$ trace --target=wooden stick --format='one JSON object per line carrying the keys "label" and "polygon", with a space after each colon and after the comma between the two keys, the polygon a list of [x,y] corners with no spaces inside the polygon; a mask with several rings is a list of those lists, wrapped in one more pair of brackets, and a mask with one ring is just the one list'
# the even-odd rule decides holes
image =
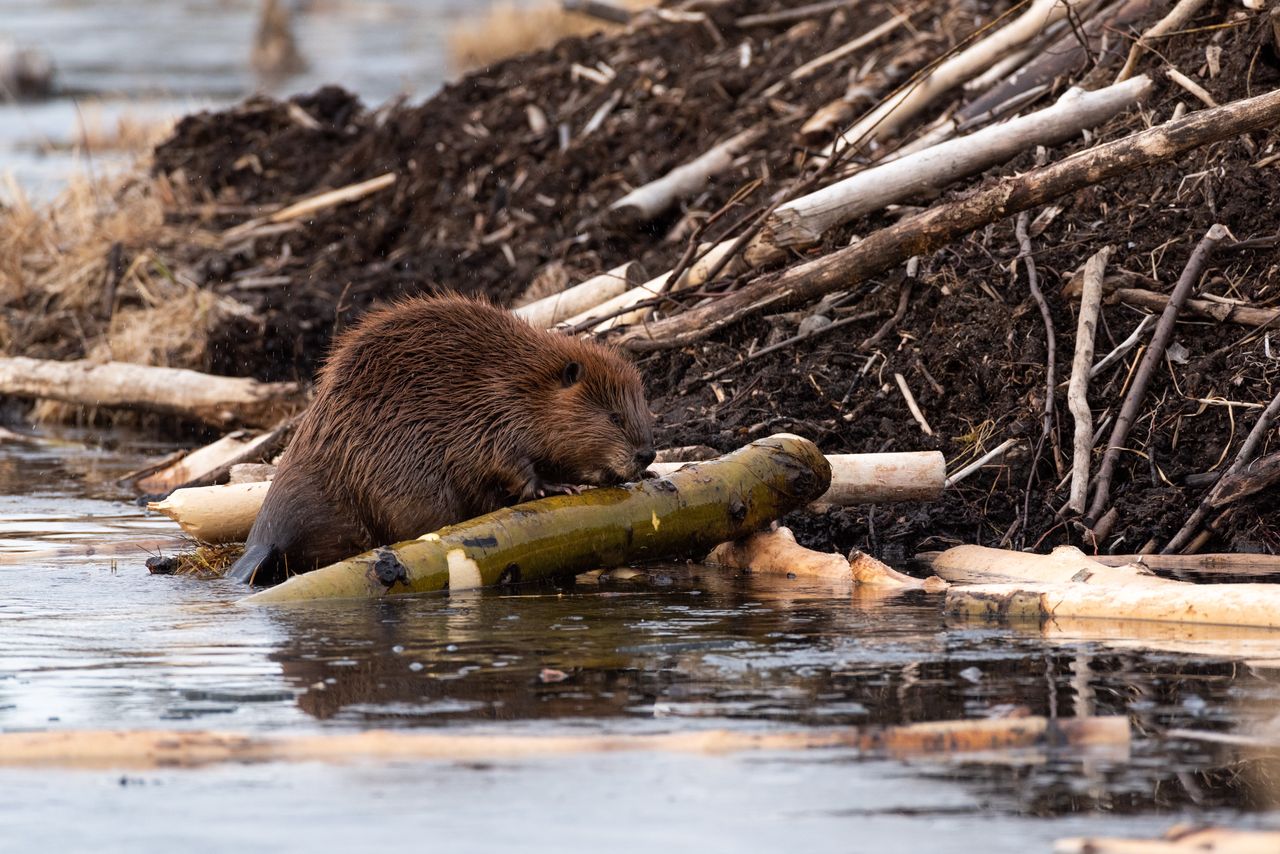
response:
{"label": "wooden stick", "polygon": [[949,488],[954,486],[975,472],[997,459],[1002,457],[1012,448],[1020,444],[1022,440],[1016,439],[1007,439],[998,446],[946,478],[945,486]]}
{"label": "wooden stick", "polygon": [[1029,469],[1024,501],[1024,518],[1028,518],[1031,487],[1036,474],[1041,451],[1045,442],[1051,440],[1057,471],[1061,474],[1060,457],[1057,436],[1054,426],[1056,382],[1056,331],[1049,306],[1040,287],[1028,230],[1030,217],[1029,211],[1022,211],[1015,220],[1015,235],[1020,247],[1019,258],[1023,263],[1026,270],[1029,292],[1039,308],[1046,335],[1046,396],[1043,408],[1041,437],[1037,443]]}
{"label": "wooden stick", "polygon": [[717,379],[740,368],[750,362],[766,355],[786,349],[800,342],[828,334],[845,326],[866,321],[879,315],[875,310],[850,315],[813,330],[791,336],[774,344],[753,351],[743,356],[735,362],[731,363],[705,375],[701,379],[706,382]]}
{"label": "wooden stick", "polygon": [[1091,92],[1071,88],[1055,104],[1043,110],[977,132],[963,138],[947,141],[871,168],[780,206],[766,219],[761,240],[780,247],[812,243],[828,230],[894,203],[943,188],[955,181],[984,171],[1038,145],[1056,145],[1106,121],[1145,99],[1153,89],[1150,79],[1141,76],[1123,84]]}
{"label": "wooden stick", "polygon": [[184,369],[154,367],[122,362],[97,363],[86,360],[62,362],[19,357],[0,358],[0,395],[56,400],[88,407],[117,408],[173,415],[222,427],[238,424],[253,426],[271,426],[304,403],[306,394],[298,383],[261,383],[251,379],[217,376]]}
{"label": "wooden stick", "polygon": [[872,43],[900,27],[910,19],[910,14],[903,12],[895,15],[870,30],[863,33],[843,45],[809,61],[790,72],[788,79],[793,82],[805,79],[820,69],[849,55]]}
{"label": "wooden stick", "polygon": [[1109,567],[1087,557],[1073,547],[1061,546],[1047,556],[967,545],[949,549],[935,559],[930,569],[953,585],[948,589],[945,610],[949,615],[969,618],[1032,619],[1038,621],[1059,617],[1140,620],[1280,629],[1280,586],[1262,583],[1196,585],[1157,577],[1139,566]]}
{"label": "wooden stick", "polygon": [[570,318],[590,310],[640,284],[646,278],[643,269],[639,263],[632,261],[618,266],[605,273],[593,277],[565,290],[513,309],[513,314],[521,317],[537,328],[549,329]]}
{"label": "wooden stick", "polygon": [[1065,17],[1073,5],[1071,0],[1033,0],[1029,8],[1015,20],[942,63],[914,86],[908,87],[890,97],[843,133],[837,140],[822,151],[822,156],[829,157],[857,142],[886,139],[945,92],[979,74],[1001,57],[1029,41],[1049,26]]}
{"label": "wooden stick", "polygon": [[610,210],[617,221],[631,224],[650,221],[661,214],[681,199],[695,195],[705,189],[710,178],[729,169],[738,156],[761,138],[767,129],[764,125],[757,125],[722,141],[694,159],[675,168],[662,177],[634,189],[612,204]]}
{"label": "wooden stick", "polygon": [[147,769],[200,767],[220,763],[389,761],[423,760],[463,762],[629,751],[659,751],[712,754],[760,750],[853,749],[861,753],[887,757],[942,756],[957,753],[1040,748],[1129,746],[1130,732],[1127,716],[1053,719],[1030,717],[929,722],[887,727],[813,728],[768,731],[712,730],[632,735],[475,735],[378,729],[346,734],[251,736],[242,733],[192,730],[129,730],[17,732],[0,733],[0,765],[14,767],[123,768]]}
{"label": "wooden stick", "polygon": [[1066,508],[1077,515],[1083,515],[1086,508],[1090,466],[1093,443],[1093,425],[1092,412],[1088,402],[1088,386],[1092,364],[1096,326],[1101,303],[1103,280],[1106,262],[1111,252],[1111,247],[1104,247],[1092,256],[1085,265],[1081,306],[1077,324],[1076,343],[1068,392],[1068,406],[1075,422],[1070,496]]}
{"label": "wooden stick", "polygon": [[1151,41],[1174,31],[1182,29],[1201,8],[1206,0],[1180,0],[1173,9],[1162,19],[1143,33],[1141,37],[1132,45],[1125,63],[1114,82],[1121,82],[1132,76],[1139,60]]}
{"label": "wooden stick", "polygon": [[1215,107],[1220,106],[1205,89],[1175,68],[1169,67],[1166,72],[1170,80],[1198,99],[1206,106]]}
{"label": "wooden stick", "polygon": [[929,436],[935,435],[920,409],[902,374],[895,372],[894,379],[907,405],[910,412],[924,433]]}
{"label": "wooden stick", "polygon": [[1085,518],[1086,524],[1091,527],[1102,515],[1109,505],[1111,482],[1130,430],[1144,401],[1148,386],[1163,358],[1168,344],[1171,340],[1180,308],[1202,276],[1212,251],[1229,234],[1222,224],[1214,224],[1194,249],[1161,317],[1116,418],[1096,479],[1094,497]]}
{"label": "wooden stick", "polygon": [[310,216],[326,209],[357,200],[394,184],[397,177],[394,173],[385,173],[374,178],[317,194],[303,199],[263,218],[255,218],[229,229],[222,234],[223,242],[233,241],[244,237],[257,228],[265,225],[282,223]]}
{"label": "wooden stick", "polygon": [[[1280,309],[1260,308],[1244,305],[1214,302],[1202,299],[1188,299],[1183,306],[1183,310],[1190,314],[1214,319],[1225,323],[1260,328],[1275,327],[1280,319]],[[1118,288],[1113,292],[1112,299],[1133,306],[1158,311],[1165,310],[1171,296],[1142,289],[1130,288]]]}
{"label": "wooden stick", "polygon": [[1218,500],[1221,496],[1220,487],[1241,472],[1258,454],[1265,439],[1280,412],[1280,393],[1277,393],[1259,417],[1238,451],[1232,463],[1201,501],[1181,528],[1160,552],[1164,554],[1171,554],[1183,549],[1198,532],[1210,512],[1226,503]]}
{"label": "wooden stick", "polygon": [[[1094,378],[1109,365],[1122,357],[1137,344],[1148,329],[1156,323],[1156,317],[1152,315],[1145,315],[1130,335],[1110,352],[1089,369],[1089,379]],[[1195,300],[1189,300],[1189,304]]]}
{"label": "wooden stick", "polygon": [[744,16],[737,19],[734,23],[741,28],[761,26],[772,26],[806,19],[854,5],[862,0],[825,0],[779,11]]}
{"label": "wooden stick", "polygon": [[710,304],[632,329],[619,336],[618,343],[634,351],[648,351],[686,346],[762,311],[781,311],[803,305],[834,291],[849,288],[906,261],[913,255],[926,254],[973,230],[1080,189],[1174,157],[1197,147],[1280,123],[1280,89],[1216,108],[1197,111],[1187,116],[1075,154],[1053,164],[1003,179],[997,185],[960,200],[943,204],[875,232],[854,245],[771,275],[762,276]]}

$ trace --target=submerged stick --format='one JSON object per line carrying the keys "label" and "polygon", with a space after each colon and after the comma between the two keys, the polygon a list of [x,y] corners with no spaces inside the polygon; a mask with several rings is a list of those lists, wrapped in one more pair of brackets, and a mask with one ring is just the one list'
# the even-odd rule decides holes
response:
{"label": "submerged stick", "polygon": [[463,589],[519,582],[636,562],[704,554],[715,545],[747,535],[826,492],[830,481],[830,466],[811,441],[781,433],[752,443],[716,461],[690,464],[668,476],[622,487],[589,490],[579,495],[558,496],[510,507],[292,578],[282,584],[241,601],[251,605]]}
{"label": "submerged stick", "polygon": [[0,734],[0,766],[139,769],[206,766],[217,763],[394,761],[417,760],[451,761],[498,760],[625,751],[660,751],[703,754],[764,750],[852,749],[873,756],[904,757],[1037,748],[1088,747],[1128,747],[1131,738],[1127,716],[1114,716],[1051,719],[1033,716],[1016,718],[941,721],[883,727],[811,728],[762,732],[713,730],[633,735],[485,735],[379,730],[342,734],[270,736],[254,736],[233,732],[165,730],[120,731],[116,730],[17,732]]}
{"label": "submerged stick", "polygon": [[1081,189],[1179,155],[1200,146],[1280,123],[1280,89],[1255,97],[1236,101],[1216,109],[1205,109],[1127,137],[1081,151],[1052,164],[1001,180],[994,186],[953,202],[942,204],[873,233],[852,246],[788,268],[775,275],[760,276],[747,285],[708,304],[625,332],[617,341],[632,351],[649,351],[686,346],[763,311],[785,311],[805,304],[832,292],[850,288],[904,262],[914,255],[925,255],[978,228]]}
{"label": "submerged stick", "polygon": [[263,383],[250,379],[211,375],[185,369],[154,367],[122,362],[52,361],[21,357],[0,358],[0,395],[56,400],[81,406],[124,409],[174,415],[222,427],[237,424],[265,427],[274,425],[283,416],[301,407],[306,396],[298,383]]}
{"label": "submerged stick", "polygon": [[1122,450],[1145,397],[1148,386],[1158,367],[1163,360],[1165,351],[1172,338],[1179,311],[1202,276],[1212,251],[1227,235],[1227,229],[1222,224],[1213,224],[1193,251],[1180,277],[1158,322],[1150,343],[1135,374],[1115,422],[1095,482],[1095,493],[1085,519],[1086,524],[1091,527],[1099,520],[1109,505],[1111,483]]}

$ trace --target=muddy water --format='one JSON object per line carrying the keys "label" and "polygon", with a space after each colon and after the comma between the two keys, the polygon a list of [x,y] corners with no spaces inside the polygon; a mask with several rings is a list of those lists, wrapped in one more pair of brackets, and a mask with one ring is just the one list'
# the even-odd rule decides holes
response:
{"label": "muddy water", "polygon": [[282,97],[337,81],[375,105],[396,95],[427,96],[449,76],[445,44],[450,23],[463,14],[489,5],[483,0],[328,0],[296,4],[295,37],[309,68],[301,74],[277,81],[256,78],[248,63],[259,0],[0,0],[0,39],[40,50],[55,62],[58,96],[43,102],[6,103],[0,95],[0,173],[11,171],[27,193],[47,198],[61,186],[70,171],[104,171],[124,165],[125,159],[115,152],[73,150],[82,126],[112,128],[121,114],[140,120],[179,116],[196,109],[229,104],[258,90]]}
{"label": "muddy water", "polygon": [[[331,850],[439,838],[458,850],[482,850],[505,842],[534,850],[776,850],[786,844],[816,851],[1046,851],[1054,838],[1084,833],[1153,834],[1178,820],[1280,825],[1273,764],[1158,735],[1169,727],[1227,730],[1272,719],[1280,699],[1280,670],[1228,654],[1161,652],[1046,637],[1036,628],[948,625],[934,597],[918,594],[876,599],[792,581],[728,577],[699,567],[663,566],[636,578],[553,588],[259,610],[236,607],[239,590],[228,583],[148,576],[142,560],[173,528],[120,500],[111,480],[161,448],[122,441],[106,451],[73,435],[60,444],[0,449],[0,598],[0,730],[90,728],[219,728],[253,733],[347,731],[368,727],[451,729],[458,732],[601,733],[911,722],[1008,714],[1015,709],[1066,716],[1087,712],[1130,715],[1136,739],[1131,754],[1063,750],[960,760],[885,762],[834,752],[698,757],[636,754],[485,763],[400,763],[343,767],[276,765],[130,773],[0,770],[0,850],[129,850],[179,844],[185,850]],[[1270,640],[1248,652],[1255,661],[1280,647]],[[93,546],[95,555],[49,551]]]}

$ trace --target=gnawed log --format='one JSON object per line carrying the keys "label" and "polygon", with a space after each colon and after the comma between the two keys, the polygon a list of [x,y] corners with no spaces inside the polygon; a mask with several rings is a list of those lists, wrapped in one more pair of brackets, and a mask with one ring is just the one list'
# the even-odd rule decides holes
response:
{"label": "gnawed log", "polygon": [[830,467],[815,445],[799,437],[783,434],[756,441],[718,460],[688,465],[668,476],[619,487],[589,490],[579,495],[556,496],[503,509],[295,577],[241,601],[249,605],[276,604],[317,599],[368,597],[447,590],[452,591],[531,580],[644,561],[703,555],[718,543],[743,537],[824,493],[830,482]]}
{"label": "gnawed log", "polygon": [[1104,837],[1076,837],[1056,840],[1053,850],[1054,854],[1273,854],[1280,849],[1280,831],[1244,830],[1216,827],[1207,828],[1191,827],[1177,827],[1160,839],[1135,839]]}
{"label": "gnawed log", "polygon": [[297,419],[289,419],[270,431],[254,434],[247,431],[235,431],[204,447],[170,456],[153,465],[124,476],[121,481],[130,485],[144,495],[166,494],[178,488],[210,485],[229,481],[234,467],[269,458],[281,451],[292,434]]}
{"label": "gnawed log", "polygon": [[637,352],[686,346],[762,311],[785,311],[814,301],[829,293],[851,287],[907,261],[912,256],[925,255],[978,228],[1075,191],[1171,158],[1200,146],[1280,123],[1280,89],[1213,109],[1200,110],[1185,117],[1077,153],[1052,164],[1001,180],[997,185],[957,201],[941,205],[877,231],[853,245],[772,275],[760,276],[746,286],[702,306],[628,330],[617,339],[622,346]]}
{"label": "gnawed log", "polygon": [[930,191],[939,190],[961,178],[980,173],[1038,145],[1054,145],[1078,135],[1084,129],[1095,127],[1143,100],[1151,92],[1152,83],[1147,77],[1138,77],[1124,83],[1093,92],[1071,89],[1051,107],[914,153],[868,169],[778,207],[766,220],[760,241],[780,247],[812,243],[829,229],[884,207]]}
{"label": "gnawed log", "polygon": [[960,546],[941,553],[930,568],[953,585],[947,593],[945,608],[949,615],[973,619],[1048,620],[1063,617],[1164,621],[1197,624],[1280,628],[1280,587],[1267,584],[1230,584],[1196,585],[1159,578],[1138,566],[1110,567],[1090,559],[1074,547],[1062,546],[1046,556],[974,546]]}
{"label": "gnawed log", "polygon": [[714,549],[706,559],[707,564],[762,573],[848,582],[852,584],[940,591],[946,589],[947,583],[936,577],[922,580],[901,573],[857,549],[847,558],[838,554],[817,552],[799,545],[789,528],[779,527],[772,530],[755,533],[740,540],[722,543]]}
{"label": "gnawed log", "polygon": [[305,393],[298,383],[261,383],[251,379],[216,376],[185,369],[153,367],[121,362],[97,363],[85,360],[62,362],[19,357],[0,358],[0,395],[55,400],[87,407],[116,408],[173,415],[222,427],[237,424],[260,427],[273,425],[305,404]]}
{"label": "gnawed log", "polygon": [[[945,481],[945,460],[940,451],[831,455],[826,458],[833,474],[829,489],[813,503],[814,508],[905,501],[933,501],[940,495]],[[259,489],[228,490],[220,486],[182,489],[150,507],[171,517],[196,539],[213,544],[244,541],[265,497],[266,483]],[[688,462],[655,463],[649,467],[655,474],[666,476],[684,467]]]}
{"label": "gnawed log", "polygon": [[662,177],[634,189],[610,205],[611,215],[620,222],[633,223],[646,222],[658,216],[680,200],[703,191],[711,177],[729,169],[739,155],[762,137],[766,128],[762,124],[740,132],[714,146],[696,158],[673,169]]}
{"label": "gnawed log", "polygon": [[512,313],[524,319],[536,328],[548,329],[574,316],[591,309],[641,284],[645,278],[643,269],[638,262],[628,262],[562,291],[513,309]]}
{"label": "gnawed log", "polygon": [[245,540],[266,495],[270,481],[179,489],[161,501],[148,503],[148,510],[162,513],[177,522],[184,532],[202,543],[213,544],[240,542]]}
{"label": "gnawed log", "polygon": [[1127,716],[1052,718],[1029,717],[929,722],[887,727],[814,728],[769,731],[711,730],[632,735],[487,735],[379,730],[343,734],[252,736],[233,732],[166,730],[68,730],[0,733],[0,766],[135,769],[198,767],[221,763],[393,761],[418,760],[442,761],[509,760],[551,756],[626,751],[656,751],[715,754],[760,750],[846,749],[870,756],[899,758],[1010,750],[1115,748],[1128,749],[1131,737]]}

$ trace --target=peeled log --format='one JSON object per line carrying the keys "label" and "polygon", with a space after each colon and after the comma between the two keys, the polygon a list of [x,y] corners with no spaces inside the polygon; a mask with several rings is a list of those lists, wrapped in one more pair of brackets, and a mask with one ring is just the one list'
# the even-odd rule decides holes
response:
{"label": "peeled log", "polygon": [[247,604],[273,604],[332,598],[381,597],[393,594],[456,590],[531,580],[632,563],[694,555],[701,557],[716,544],[745,536],[827,491],[831,468],[814,444],[799,437],[782,434],[757,441],[718,460],[688,465],[669,476],[620,487],[590,490],[579,495],[556,496],[504,509],[289,579],[284,583],[241,600]]}
{"label": "peeled log", "polygon": [[[830,505],[842,506],[903,501],[930,501],[938,499],[945,481],[945,459],[940,451],[875,454],[851,454],[826,456],[833,475],[829,489],[814,502],[815,507]],[[193,537],[207,543],[243,542],[265,498],[266,486],[264,482],[259,489],[228,489],[225,485],[177,490],[164,501],[149,506],[173,518]],[[650,471],[665,477],[689,464],[685,462],[651,464]]]}
{"label": "peeled log", "polygon": [[780,527],[773,530],[758,532],[740,540],[722,543],[713,550],[705,562],[709,564],[753,571],[763,574],[780,574],[800,577],[849,582],[860,585],[923,589],[934,591],[945,589],[946,583],[935,577],[922,580],[898,572],[873,557],[856,550],[847,558],[838,554],[818,552],[799,545],[790,529]]}
{"label": "peeled log", "polygon": [[251,379],[217,376],[184,369],[154,367],[122,362],[97,363],[85,360],[62,362],[19,357],[0,358],[0,395],[56,400],[88,407],[119,408],[175,415],[218,426],[241,424],[252,426],[271,426],[304,404],[305,396],[301,386],[295,383],[261,383]]}
{"label": "peeled log", "polygon": [[1017,718],[938,721],[883,727],[808,728],[764,731],[709,730],[648,734],[592,735],[481,735],[377,729],[344,734],[251,736],[235,732],[163,730],[65,730],[0,733],[0,767],[40,767],[142,769],[205,766],[218,763],[391,761],[422,760],[448,761],[511,760],[534,757],[626,751],[662,751],[712,754],[756,750],[850,749],[879,757],[940,756],[977,751],[1078,748],[1128,749],[1131,740],[1127,716],[1109,716],[1052,719],[1030,716]]}
{"label": "peeled log", "polygon": [[1074,547],[1062,546],[1046,556],[974,546],[962,546],[947,550],[931,562],[932,571],[954,584],[948,591],[945,606],[947,615],[970,618],[1051,620],[1062,617],[1164,621],[1194,624],[1280,628],[1280,586],[1254,583],[1199,585],[1159,578],[1136,566],[1110,567],[1090,559]]}
{"label": "peeled log", "polygon": [[537,328],[549,329],[562,322],[618,296],[644,280],[643,269],[637,262],[628,262],[562,291],[513,309],[512,313],[524,319]]}
{"label": "peeled log", "polygon": [[241,542],[245,540],[266,495],[270,482],[248,483],[181,489],[175,491],[162,501],[148,503],[148,510],[162,513],[177,522],[184,532],[202,543],[217,544]]}

